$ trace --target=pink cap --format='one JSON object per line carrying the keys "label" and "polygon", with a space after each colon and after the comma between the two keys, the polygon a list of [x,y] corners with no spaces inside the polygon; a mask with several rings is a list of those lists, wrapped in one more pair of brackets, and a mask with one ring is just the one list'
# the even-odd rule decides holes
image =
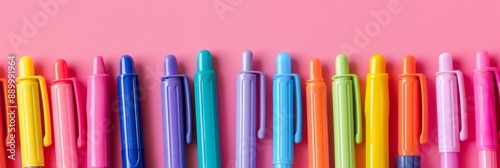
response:
{"label": "pink cap", "polygon": [[476,58],[476,68],[480,69],[481,68],[489,67],[490,65],[489,53],[487,51],[483,50],[482,50],[478,52],[477,51]]}
{"label": "pink cap", "polygon": [[451,54],[449,53],[442,53],[439,58],[439,71],[452,71],[453,69],[453,58]]}

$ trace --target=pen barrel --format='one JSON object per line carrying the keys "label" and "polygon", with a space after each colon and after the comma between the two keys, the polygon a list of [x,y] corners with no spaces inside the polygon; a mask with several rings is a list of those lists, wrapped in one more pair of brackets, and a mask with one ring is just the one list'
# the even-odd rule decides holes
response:
{"label": "pen barrel", "polygon": [[398,110],[399,114],[398,115],[398,154],[408,156],[415,156],[419,154],[418,148],[419,146],[419,141],[421,121],[421,113],[420,115],[421,107],[420,103],[421,98],[420,93],[420,83],[417,77],[400,77],[399,82],[398,103],[399,101]]}
{"label": "pen barrel", "polygon": [[92,168],[108,168],[111,166],[110,153],[110,135],[112,123],[110,116],[109,82],[109,76],[106,74],[101,74],[97,75],[92,75],[88,76],[87,93],[87,137],[88,142],[87,147],[87,167]]}
{"label": "pen barrel", "polygon": [[347,79],[337,78],[333,83],[332,90],[333,94],[334,122],[335,165],[335,167],[356,167],[355,160],[355,150],[354,119],[353,115],[354,113],[354,109],[353,84],[351,80]]}
{"label": "pen barrel", "polygon": [[185,146],[186,142],[185,133],[183,112],[184,110],[184,105],[183,100],[184,100],[182,83],[180,78],[168,78],[161,82],[161,90],[162,110],[163,126],[164,148],[164,154],[165,168],[186,168],[185,155]]}
{"label": "pen barrel", "polygon": [[498,146],[498,137],[496,115],[497,110],[496,106],[498,102],[497,95],[497,90],[495,85],[494,78],[492,73],[488,71],[476,71],[474,75],[474,85],[475,107],[476,136],[476,144],[478,149],[489,150],[497,150]]}
{"label": "pen barrel", "polygon": [[44,166],[44,157],[42,133],[42,124],[40,114],[41,114],[40,107],[41,109],[40,100],[40,91],[38,82],[34,80],[25,80],[18,82],[16,88],[17,88],[18,108],[18,112],[20,124],[19,125],[19,130],[21,149],[22,167],[29,167]]}
{"label": "pen barrel", "polygon": [[197,137],[198,147],[198,157],[199,161],[198,163],[200,168],[221,168],[220,140],[219,133],[218,104],[217,100],[216,79],[215,72],[211,70],[206,70],[195,73],[194,78],[195,100]]}
{"label": "pen barrel", "polygon": [[439,142],[439,153],[448,152],[460,152],[460,141],[459,128],[460,124],[458,116],[459,116],[458,90],[457,77],[451,73],[447,74],[443,73],[444,74],[439,74],[436,78],[436,89],[437,111],[438,126]]}
{"label": "pen barrel", "polygon": [[257,144],[256,146],[257,128],[257,116],[256,112],[257,106],[257,76],[253,74],[243,74],[245,73],[237,75],[236,96],[236,156],[236,167],[241,168],[256,168],[256,152]]}
{"label": "pen barrel", "polygon": [[308,123],[308,142],[309,162],[309,168],[323,168],[330,167],[329,159],[328,123],[326,95],[326,86],[325,82],[308,82],[306,85],[306,92]]}
{"label": "pen barrel", "polygon": [[126,168],[140,168],[144,167],[144,159],[143,146],[142,133],[141,110],[139,92],[138,76],[134,74],[123,74],[118,77],[118,91],[119,107],[121,132],[122,146],[122,166]]}
{"label": "pen barrel", "polygon": [[367,168],[374,168],[389,167],[389,149],[388,145],[389,141],[388,136],[389,114],[389,101],[388,78],[388,74],[384,73],[379,73],[377,74],[368,74],[367,77],[365,100],[366,129],[366,160],[365,164]]}
{"label": "pen barrel", "polygon": [[77,134],[75,127],[75,101],[73,89],[73,84],[64,82],[59,82],[51,86],[52,113],[53,117],[54,137],[56,156],[56,163],[57,167],[64,168],[71,168],[78,167],[77,142],[76,138]]}
{"label": "pen barrel", "polygon": [[294,160],[294,95],[294,91],[295,85],[292,77],[275,77],[273,84],[273,151],[273,164],[293,164]]}

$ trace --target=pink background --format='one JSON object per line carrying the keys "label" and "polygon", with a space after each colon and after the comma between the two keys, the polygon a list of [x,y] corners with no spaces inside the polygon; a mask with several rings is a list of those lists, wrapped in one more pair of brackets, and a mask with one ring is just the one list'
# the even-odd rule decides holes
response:
{"label": "pink background", "polygon": [[[293,57],[293,71],[301,75],[303,84],[307,76],[308,60],[314,57],[321,58],[323,65],[323,76],[327,80],[329,96],[331,92],[331,77],[334,73],[334,60],[336,55],[342,52],[348,53],[352,72],[359,74],[363,93],[369,58],[376,53],[386,55],[387,70],[390,74],[391,99],[390,130],[390,157],[391,167],[396,167],[397,145],[397,75],[401,70],[401,58],[408,54],[414,55],[418,62],[418,70],[428,76],[430,110],[429,123],[430,141],[421,147],[422,167],[439,167],[435,96],[435,73],[437,69],[437,57],[442,52],[451,52],[455,57],[455,66],[465,73],[468,99],[469,140],[461,144],[460,163],[461,167],[477,167],[472,86],[473,59],[476,52],[482,48],[491,52],[493,65],[500,65],[500,32],[499,16],[500,2],[469,2],[441,1],[432,3],[401,0],[369,2],[326,1],[314,2],[228,0],[184,1],[102,1],[98,3],[70,0],[36,0],[32,1],[4,1],[0,8],[0,54],[4,57],[0,64],[2,77],[6,77],[7,55],[15,53],[18,57],[31,54],[36,64],[36,73],[45,76],[49,81],[53,80],[51,65],[58,58],[66,59],[73,75],[85,83],[86,77],[91,73],[92,57],[98,55],[104,56],[108,72],[115,78],[118,72],[118,60],[124,53],[134,56],[142,87],[143,123],[146,164],[150,167],[163,165],[163,146],[159,86],[159,80],[163,73],[162,61],[165,55],[172,54],[177,56],[181,72],[191,77],[195,70],[195,58],[199,50],[207,49],[213,52],[218,82],[222,167],[234,167],[235,113],[235,76],[240,72],[241,52],[248,49],[254,51],[255,68],[266,73],[267,96],[272,97],[272,76],[275,72],[275,55],[282,51],[288,51]],[[272,105],[270,100],[267,109],[267,131],[265,139],[258,141],[258,168],[272,167]],[[116,87],[112,87],[112,108],[113,125],[112,130],[112,150],[113,168],[121,165],[119,122],[117,107]],[[304,135],[304,142],[295,146],[295,167],[307,167],[307,139]],[[196,144],[187,145],[188,167],[197,167]],[[364,143],[355,147],[358,167],[364,166]],[[47,167],[55,167],[54,146],[45,151]],[[20,167],[20,151],[18,147],[16,161],[7,162],[12,167]],[[56,5],[47,10],[36,3],[52,3]],[[390,18],[383,17],[382,21],[372,12],[389,14]],[[346,44],[356,48],[354,52],[341,49]],[[332,123],[330,122],[330,139],[333,139]],[[18,43],[10,41],[13,36],[17,36]],[[329,148],[333,165],[333,147]],[[35,28],[24,28],[31,23]],[[330,111],[329,121],[334,117]],[[225,10],[218,15],[218,9]]]}

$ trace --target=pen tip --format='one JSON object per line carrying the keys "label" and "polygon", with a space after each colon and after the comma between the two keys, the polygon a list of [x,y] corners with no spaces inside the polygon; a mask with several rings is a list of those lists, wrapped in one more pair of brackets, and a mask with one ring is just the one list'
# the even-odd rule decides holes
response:
{"label": "pen tip", "polygon": [[439,58],[439,70],[442,71],[452,71],[453,69],[453,58],[451,54],[446,52],[444,53],[442,53]]}
{"label": "pen tip", "polygon": [[489,67],[490,65],[489,53],[487,51],[483,50],[482,50],[478,52],[477,51],[476,58],[476,67],[478,68]]}
{"label": "pen tip", "polygon": [[315,58],[314,58],[310,60],[309,65],[309,79],[312,80],[320,80],[324,79],[322,77],[321,61],[319,59]]}
{"label": "pen tip", "polygon": [[253,67],[253,53],[251,51],[247,50],[242,53],[242,70],[245,71],[252,71]]}
{"label": "pen tip", "polygon": [[345,74],[349,74],[349,69],[348,60],[347,56],[343,54],[339,54],[336,58],[336,74],[338,75]]}
{"label": "pen tip", "polygon": [[176,57],[172,55],[168,55],[165,57],[164,64],[164,71],[165,75],[173,75],[178,74],[178,69]]}
{"label": "pen tip", "polygon": [[120,64],[120,73],[123,74],[131,73],[135,73],[134,62],[132,57],[128,55],[125,55],[121,57]]}
{"label": "pen tip", "polygon": [[58,59],[54,64],[54,75],[56,80],[63,79],[68,77],[67,70],[67,65],[66,61],[62,59]]}
{"label": "pen tip", "polygon": [[416,61],[414,57],[412,56],[405,56],[403,59],[403,74],[417,73],[416,72]]}
{"label": "pen tip", "polygon": [[291,73],[291,59],[289,54],[285,52],[282,52],[278,54],[276,61],[276,69],[277,67],[276,73],[279,74],[287,74]]}
{"label": "pen tip", "polygon": [[23,77],[32,76],[34,75],[34,64],[32,58],[28,56],[23,56],[19,61],[19,77]]}
{"label": "pen tip", "polygon": [[208,50],[203,50],[199,52],[197,60],[197,69],[198,71],[209,70],[213,70],[212,55]]}
{"label": "pen tip", "polygon": [[94,63],[93,70],[93,74],[103,74],[107,73],[105,71],[105,67],[104,62],[102,56],[97,56],[95,57],[94,58]]}
{"label": "pen tip", "polygon": [[370,62],[370,73],[374,74],[377,73],[385,73],[385,67],[386,63],[385,62],[385,58],[383,56],[379,55],[375,55],[371,57]]}

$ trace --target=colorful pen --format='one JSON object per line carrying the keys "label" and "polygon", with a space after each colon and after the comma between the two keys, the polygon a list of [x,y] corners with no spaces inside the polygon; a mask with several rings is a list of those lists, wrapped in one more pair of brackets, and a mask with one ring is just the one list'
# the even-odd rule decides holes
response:
{"label": "colorful pen", "polygon": [[[35,75],[33,59],[28,56],[24,56],[19,61],[19,77],[16,79],[17,83],[16,90],[17,88],[17,95],[20,137],[21,150],[22,166],[26,168],[31,167],[45,167],[44,158],[44,153],[43,146],[47,147],[52,144],[52,135],[49,102],[45,78],[41,76]],[[43,109],[43,127],[42,124],[40,113],[42,107]],[[44,128],[45,135],[42,135],[42,128]]]}
{"label": "colorful pen", "polygon": [[352,168],[356,167],[355,156],[355,144],[360,144],[362,140],[361,105],[359,86],[359,80],[357,75],[349,73],[349,66],[347,57],[343,54],[341,54],[336,57],[336,75],[332,77],[333,82],[332,85],[334,123],[335,167],[340,168]]}
{"label": "colorful pen", "polygon": [[[236,167],[241,168],[256,168],[256,150],[257,146],[256,141],[256,137],[263,139],[265,135],[265,81],[263,73],[258,71],[253,71],[253,56],[251,51],[244,51],[242,55],[242,71],[237,75],[236,88],[237,86],[236,95],[236,160]],[[257,90],[260,90],[260,124],[258,132],[257,131]],[[257,89],[258,81],[261,88]]]}
{"label": "colorful pen", "polygon": [[419,143],[424,145],[427,141],[428,110],[427,99],[427,89],[425,76],[420,73],[416,73],[416,62],[414,56],[405,56],[402,63],[403,69],[403,73],[399,75],[398,90],[398,143],[398,168],[420,168]]}
{"label": "colorful pen", "polygon": [[133,58],[125,54],[120,61],[120,75],[117,77],[120,123],[122,150],[122,166],[125,168],[141,168],[145,167],[144,158],[142,134],[141,110],[139,90],[138,76],[135,71]]}
{"label": "colorful pen", "polygon": [[[83,118],[84,113],[82,107],[82,102],[79,91],[79,84],[76,78],[69,78],[67,70],[67,65],[65,61],[59,58],[54,65],[54,72],[55,80],[52,82],[51,91],[52,111],[54,127],[54,137],[56,156],[56,164],[58,168],[74,168],[78,167],[78,155],[77,150],[85,145],[86,140],[84,139]],[[78,119],[78,129],[75,128],[75,119]],[[75,117],[75,110],[77,115]]]}
{"label": "colorful pen", "polygon": [[496,152],[498,148],[498,131],[496,118],[498,109],[497,107],[499,94],[496,92],[500,91],[500,72],[498,68],[490,66],[489,53],[486,51],[479,51],[476,56],[476,69],[474,72],[474,86],[475,108],[476,136],[476,142],[479,158],[479,168],[497,168],[497,154]]}
{"label": "colorful pen", "polygon": [[109,76],[106,72],[104,62],[102,56],[96,56],[94,60],[93,70],[92,74],[87,77],[87,124],[87,136],[88,140],[87,149],[87,168],[111,168],[110,151],[110,127],[111,122],[110,113],[110,105]]}
{"label": "colorful pen", "polygon": [[[300,76],[291,72],[291,59],[288,53],[282,52],[277,56],[276,65],[276,74],[273,81],[273,157],[273,163],[275,168],[291,168],[294,161],[294,143],[300,143],[302,139],[302,103],[300,85]],[[296,107],[296,113],[294,117],[294,102]],[[294,130],[294,123],[296,123],[296,126]]]}
{"label": "colorful pen", "polygon": [[326,91],[326,85],[323,79],[322,74],[322,68],[320,60],[314,58],[309,61],[309,80],[306,81],[306,96],[307,114],[308,136],[308,148],[309,164],[309,168],[325,168],[330,167],[329,159],[328,122],[327,112]]}
{"label": "colorful pen", "polygon": [[366,125],[366,168],[385,168],[389,167],[388,127],[389,125],[389,104],[388,75],[385,71],[385,65],[386,65],[384,57],[379,55],[375,55],[370,60],[369,72],[366,79],[365,109]]}
{"label": "colorful pen", "polygon": [[215,71],[213,70],[212,57],[211,53],[205,49],[199,52],[197,60],[197,70],[194,76],[195,102],[196,114],[196,121],[197,135],[199,167],[202,168],[217,168],[221,167],[220,141],[219,132],[218,107],[217,99],[216,78]]}
{"label": "colorful pen", "polygon": [[[460,141],[465,141],[468,137],[467,108],[463,75],[460,70],[453,70],[453,59],[450,53],[442,53],[439,58],[439,72],[436,73],[436,91],[437,111],[439,142],[439,150],[441,157],[441,168],[458,168],[458,152],[460,152]],[[459,117],[461,122],[459,123]]]}
{"label": "colorful pen", "polygon": [[192,131],[191,124],[192,109],[190,88],[189,83],[189,79],[186,75],[178,74],[177,62],[176,57],[172,55],[165,56],[164,65],[164,71],[165,75],[161,79],[161,93],[163,126],[164,148],[164,154],[165,168],[186,168],[185,151],[185,144],[191,143],[192,139]]}

